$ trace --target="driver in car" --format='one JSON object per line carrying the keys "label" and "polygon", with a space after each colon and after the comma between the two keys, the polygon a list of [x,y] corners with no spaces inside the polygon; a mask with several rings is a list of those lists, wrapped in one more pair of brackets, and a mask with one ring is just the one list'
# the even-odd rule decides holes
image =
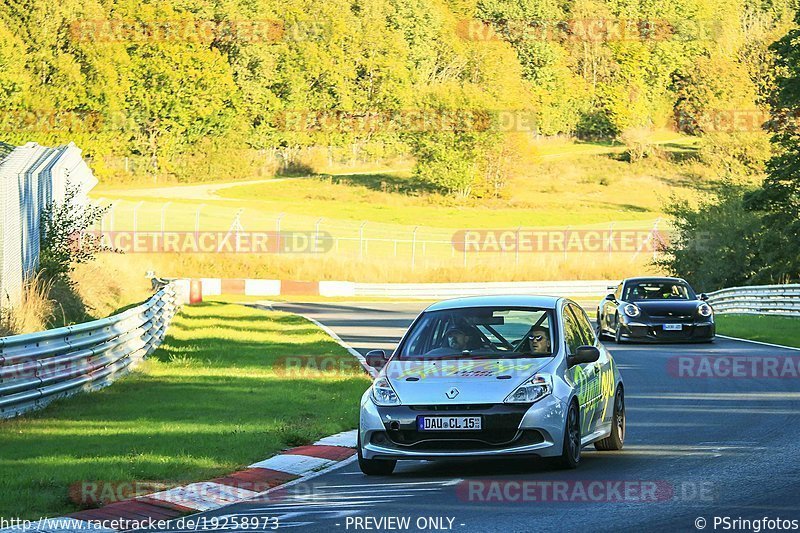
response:
{"label": "driver in car", "polygon": [[458,351],[464,351],[468,349],[470,338],[464,331],[458,328],[451,328],[446,334],[446,338],[449,348]]}
{"label": "driver in car", "polygon": [[528,334],[528,341],[530,350],[532,354],[546,354],[551,352],[551,348],[550,337],[548,329],[543,327],[534,327]]}

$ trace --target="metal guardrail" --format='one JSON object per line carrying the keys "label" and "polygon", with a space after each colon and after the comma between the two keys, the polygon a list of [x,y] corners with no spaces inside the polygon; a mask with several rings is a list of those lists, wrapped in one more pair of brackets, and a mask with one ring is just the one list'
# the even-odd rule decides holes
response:
{"label": "metal guardrail", "polygon": [[785,284],[783,285],[770,285],[726,288],[708,294],[710,303],[716,313],[723,314],[728,313],[751,314],[759,314],[785,316],[800,316],[800,284]]}
{"label": "metal guardrail", "polygon": [[125,373],[143,358],[153,352],[162,341],[168,326],[177,309],[174,284],[162,284],[152,297],[138,306],[104,319],[35,333],[0,338],[0,419],[13,417],[42,407],[54,400],[80,392],[97,390],[106,386]]}

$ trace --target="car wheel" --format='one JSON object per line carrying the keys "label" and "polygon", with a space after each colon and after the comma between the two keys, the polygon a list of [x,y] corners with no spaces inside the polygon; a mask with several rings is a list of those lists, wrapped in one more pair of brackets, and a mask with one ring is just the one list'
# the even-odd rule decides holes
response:
{"label": "car wheel", "polygon": [[612,427],[611,434],[606,438],[599,441],[595,442],[595,448],[600,451],[617,450],[621,450],[624,444],[626,423],[624,396],[624,392],[622,388],[618,386],[614,400],[614,408],[612,418]]}
{"label": "car wheel", "polygon": [[577,402],[572,401],[566,417],[562,453],[558,460],[558,464],[561,468],[568,469],[574,469],[579,466],[581,457],[581,443],[580,414]]}
{"label": "car wheel", "polygon": [[622,343],[621,333],[621,329],[618,321],[615,330],[614,339],[616,343]]}
{"label": "car wheel", "polygon": [[360,428],[357,445],[358,462],[360,470],[366,475],[375,476],[387,476],[392,474],[398,461],[394,460],[368,459],[364,458],[362,454],[360,435]]}
{"label": "car wheel", "polygon": [[598,339],[602,339],[604,337],[604,333],[602,325],[602,318],[600,313],[600,309],[598,308],[596,312],[596,334],[598,338]]}

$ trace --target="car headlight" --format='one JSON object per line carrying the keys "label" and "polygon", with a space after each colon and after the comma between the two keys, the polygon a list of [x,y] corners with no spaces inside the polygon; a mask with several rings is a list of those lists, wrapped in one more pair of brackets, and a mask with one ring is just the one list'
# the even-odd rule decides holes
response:
{"label": "car headlight", "polygon": [[392,387],[388,379],[384,376],[377,378],[372,387],[371,396],[374,403],[379,406],[387,406],[400,405],[400,399]]}
{"label": "car headlight", "polygon": [[705,303],[703,303],[699,305],[697,310],[699,315],[703,317],[710,317],[713,313],[711,306]]}
{"label": "car headlight", "polygon": [[551,376],[539,374],[526,381],[508,396],[504,401],[506,403],[533,403],[550,394],[553,389]]}
{"label": "car headlight", "polygon": [[624,308],[624,313],[629,317],[638,317],[641,313],[640,309],[635,305],[633,304],[627,304]]}

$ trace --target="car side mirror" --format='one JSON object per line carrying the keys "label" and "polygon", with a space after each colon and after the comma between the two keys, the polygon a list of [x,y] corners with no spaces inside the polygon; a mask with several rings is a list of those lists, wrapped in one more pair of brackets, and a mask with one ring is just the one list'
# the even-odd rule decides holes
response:
{"label": "car side mirror", "polygon": [[702,292],[699,296],[699,299],[702,301],[707,301],[709,298],[707,294],[703,293]]}
{"label": "car side mirror", "polygon": [[614,294],[612,293],[606,295],[605,300],[610,301],[616,301],[616,298]]}
{"label": "car side mirror", "polygon": [[600,353],[598,347],[585,345],[578,347],[576,354],[568,357],[568,367],[572,367],[579,364],[591,363],[596,361],[599,359]]}
{"label": "car side mirror", "polygon": [[366,362],[369,367],[375,368],[379,370],[383,368],[388,360],[388,358],[384,350],[372,350],[367,353],[365,357]]}

